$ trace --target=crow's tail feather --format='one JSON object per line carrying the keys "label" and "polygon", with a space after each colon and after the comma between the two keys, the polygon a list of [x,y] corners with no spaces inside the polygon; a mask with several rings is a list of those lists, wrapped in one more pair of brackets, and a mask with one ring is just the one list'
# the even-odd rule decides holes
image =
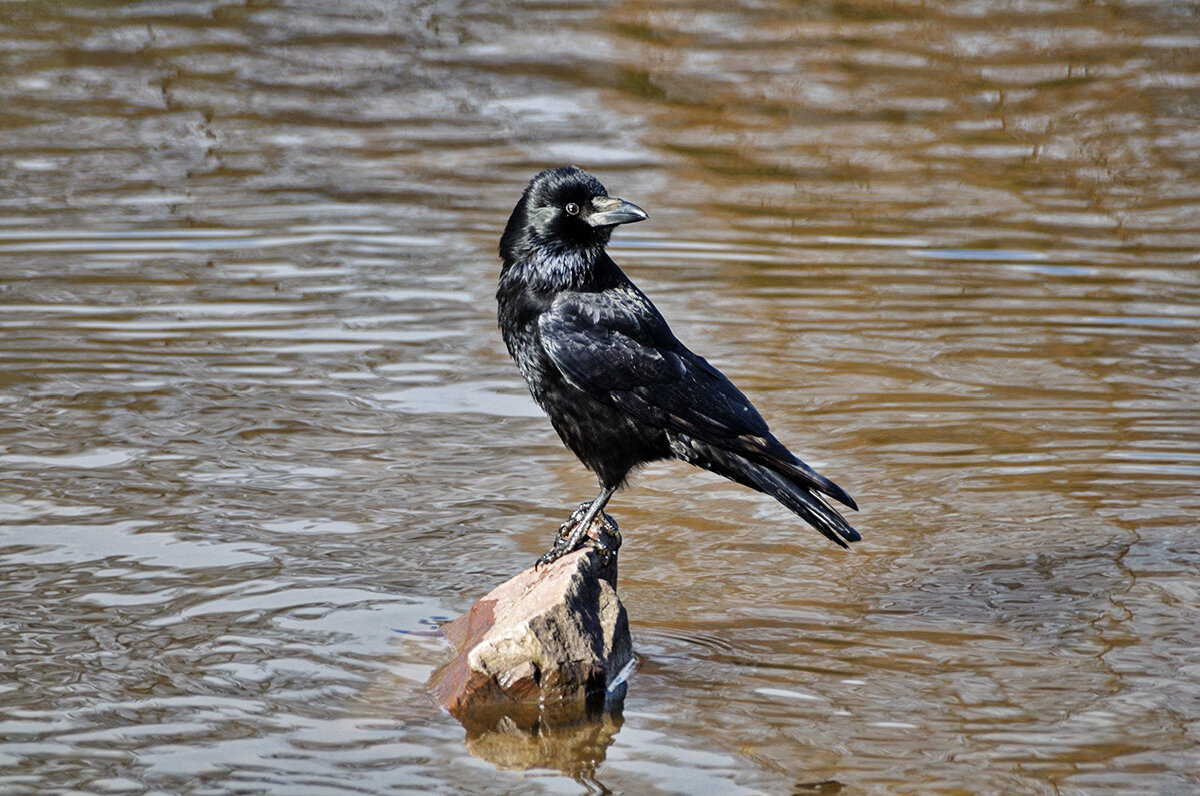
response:
{"label": "crow's tail feather", "polygon": [[861,536],[839,513],[805,485],[796,483],[782,474],[750,462],[746,462],[748,476],[754,487],[771,496],[812,525],[825,536],[844,548],[848,547],[847,542],[861,541]]}
{"label": "crow's tail feather", "polygon": [[780,471],[799,488],[822,493],[831,497],[852,509],[858,510],[857,504],[843,489],[826,477],[822,475],[797,458],[791,456],[791,460],[774,459],[763,463],[768,469]]}
{"label": "crow's tail feather", "polygon": [[861,536],[835,509],[830,506],[814,491],[813,475],[837,491],[833,496],[854,507],[853,502],[845,492],[797,460],[798,468],[782,462],[774,462],[778,470],[748,459],[738,454],[680,436],[673,447],[680,458],[741,484],[771,496],[814,527],[826,537],[844,548],[848,547],[847,542],[861,541]]}

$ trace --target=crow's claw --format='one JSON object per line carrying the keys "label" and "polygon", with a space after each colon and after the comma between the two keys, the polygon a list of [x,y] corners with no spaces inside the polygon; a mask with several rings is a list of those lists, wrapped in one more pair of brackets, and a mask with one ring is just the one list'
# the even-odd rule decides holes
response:
{"label": "crow's claw", "polygon": [[552,547],[535,561],[535,569],[551,563],[568,554],[585,546],[589,546],[599,555],[602,567],[607,566],[615,555],[621,544],[621,538],[616,521],[605,512],[601,512],[598,518],[593,519],[593,524],[598,519],[603,527],[601,537],[612,541],[607,543],[600,538],[594,538],[587,535],[588,528],[581,528],[580,523],[586,518],[590,503],[584,503],[575,509],[570,518],[559,527]]}
{"label": "crow's claw", "polygon": [[559,526],[556,536],[555,547],[566,542],[583,518],[591,504],[588,502],[583,502],[577,507],[566,521]]}
{"label": "crow's claw", "polygon": [[535,563],[535,569],[540,569],[540,567],[550,564],[567,554],[567,550],[555,546],[538,558]]}

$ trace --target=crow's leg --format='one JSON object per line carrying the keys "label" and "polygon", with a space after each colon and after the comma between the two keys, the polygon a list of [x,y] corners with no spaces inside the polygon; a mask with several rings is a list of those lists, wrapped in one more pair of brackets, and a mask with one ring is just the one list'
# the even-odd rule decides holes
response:
{"label": "crow's leg", "polygon": [[616,487],[603,487],[598,497],[589,504],[581,504],[573,513],[566,523],[561,526],[552,548],[537,560],[537,565],[549,564],[581,546],[582,539],[596,517],[600,515],[609,500],[616,491]]}

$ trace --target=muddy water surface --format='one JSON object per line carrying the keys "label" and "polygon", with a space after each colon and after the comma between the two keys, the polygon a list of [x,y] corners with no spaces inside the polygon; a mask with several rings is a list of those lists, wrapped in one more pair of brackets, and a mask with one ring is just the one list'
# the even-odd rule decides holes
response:
{"label": "muddy water surface", "polygon": [[[722,3],[66,2],[0,6],[0,789],[7,793],[581,793],[1190,792],[1200,789],[1200,540],[1200,16],[1191,3]],[[843,553],[769,500],[680,465],[655,465],[610,505],[626,533],[621,580],[640,661],[619,714],[535,739],[474,738],[430,704],[421,685],[446,653],[432,630],[543,551],[559,521],[595,488],[531,402],[494,329],[495,242],[520,189],[539,168],[582,164],[652,217],[618,233],[612,254],[658,303],[682,338],[725,370],[755,401],[780,437],[858,498],[864,542]]]}

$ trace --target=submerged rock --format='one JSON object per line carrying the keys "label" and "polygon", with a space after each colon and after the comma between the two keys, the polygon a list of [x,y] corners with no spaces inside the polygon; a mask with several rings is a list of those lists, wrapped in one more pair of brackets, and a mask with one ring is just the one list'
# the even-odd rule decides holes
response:
{"label": "submerged rock", "polygon": [[582,715],[612,688],[633,658],[627,614],[616,592],[616,549],[621,541],[614,522],[602,515],[589,530],[589,538],[602,540],[609,553],[585,547],[540,568],[532,567],[502,584],[475,603],[467,613],[442,628],[457,651],[457,657],[434,673],[429,685],[438,701],[469,728],[481,729],[498,724],[511,708],[535,703],[543,717],[567,721]]}

